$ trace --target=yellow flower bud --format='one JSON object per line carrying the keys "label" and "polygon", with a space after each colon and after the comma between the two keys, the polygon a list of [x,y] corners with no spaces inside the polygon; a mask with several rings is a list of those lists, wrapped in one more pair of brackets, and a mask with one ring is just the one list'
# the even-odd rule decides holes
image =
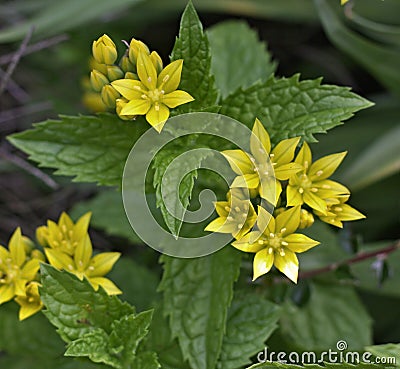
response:
{"label": "yellow flower bud", "polygon": [[150,54],[150,58],[153,64],[157,71],[157,73],[160,73],[162,71],[163,67],[163,63],[161,58],[157,52],[155,51],[154,51]]}
{"label": "yellow flower bud", "polygon": [[98,71],[97,70],[93,70],[90,75],[90,80],[92,88],[97,92],[100,92],[105,85],[109,84],[110,81],[107,78],[107,77]]}
{"label": "yellow flower bud", "polygon": [[25,251],[28,255],[35,246],[32,240],[25,236],[21,236],[21,243],[24,245]]}
{"label": "yellow flower bud", "polygon": [[44,262],[46,261],[44,254],[39,250],[38,249],[34,249],[31,253],[30,256],[32,259],[36,259],[41,261]]}
{"label": "yellow flower bud", "polygon": [[126,79],[130,79],[139,80],[139,78],[137,74],[130,72],[126,72],[124,78]]}
{"label": "yellow flower bud", "polygon": [[121,118],[123,120],[132,120],[137,116],[131,115],[120,115],[120,113],[121,111],[128,102],[128,100],[124,98],[121,98],[116,100],[116,112],[120,119]]}
{"label": "yellow flower bud", "polygon": [[310,227],[314,223],[314,219],[313,214],[304,209],[301,209],[300,216],[300,220],[299,229],[302,229]]}
{"label": "yellow flower bud", "polygon": [[274,215],[275,217],[279,215],[285,211],[286,209],[283,207],[278,207],[280,208],[275,208],[274,213]]}
{"label": "yellow flower bud", "polygon": [[121,58],[120,62],[120,66],[121,68],[125,73],[130,72],[136,72],[136,67],[134,63],[132,63],[127,55],[125,55]]}
{"label": "yellow flower bud", "polygon": [[120,96],[120,94],[110,85],[106,85],[102,88],[101,92],[101,96],[104,103],[107,107],[112,109],[116,107],[116,101]]}
{"label": "yellow flower bud", "polygon": [[104,34],[97,40],[93,42],[92,47],[92,51],[94,59],[99,63],[106,64],[112,64],[116,61],[117,57],[117,52],[116,47],[114,43],[109,36]]}
{"label": "yellow flower bud", "polygon": [[131,62],[135,65],[139,54],[139,51],[143,51],[144,52],[148,55],[150,55],[150,52],[146,44],[145,44],[141,41],[132,38],[129,49],[129,58]]}
{"label": "yellow flower bud", "polygon": [[107,66],[107,76],[110,81],[112,81],[123,78],[124,74],[120,67],[113,65],[111,66]]}
{"label": "yellow flower bud", "polygon": [[48,245],[47,239],[48,235],[48,228],[45,226],[41,226],[36,229],[36,238],[40,245],[44,246],[44,247]]}

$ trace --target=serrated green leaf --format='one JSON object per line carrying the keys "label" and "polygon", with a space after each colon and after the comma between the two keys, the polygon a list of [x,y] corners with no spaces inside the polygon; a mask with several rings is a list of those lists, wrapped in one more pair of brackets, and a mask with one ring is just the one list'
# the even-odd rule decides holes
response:
{"label": "serrated green leaf", "polygon": [[271,61],[271,57],[267,50],[265,43],[260,41],[256,32],[249,27],[247,23],[239,21],[227,21],[216,25],[207,30],[207,35],[210,43],[212,58],[211,63],[211,67],[215,80],[217,86],[221,92],[221,96],[224,98],[238,89],[239,87],[246,88],[258,81],[265,81],[276,71],[276,63]]}
{"label": "serrated green leaf", "polygon": [[228,310],[233,294],[233,285],[239,274],[241,255],[231,247],[226,247],[219,251],[204,257],[193,259],[181,259],[164,256],[161,259],[164,264],[164,273],[160,288],[164,295],[165,313],[170,317],[170,325],[173,337],[177,337],[184,357],[188,361],[193,369],[214,369],[221,350]]}
{"label": "serrated green leaf", "polygon": [[370,346],[365,347],[365,350],[371,353],[375,356],[380,358],[381,359],[390,359],[391,361],[390,363],[386,361],[387,364],[393,364],[393,367],[399,368],[400,366],[400,344],[396,344],[391,343],[387,344]]}
{"label": "serrated green leaf", "polygon": [[60,120],[51,120],[33,125],[34,128],[8,137],[12,144],[28,154],[31,160],[38,162],[40,166],[58,169],[54,174],[73,176],[75,181],[88,182],[97,182],[103,185],[120,186],[125,161],[134,143],[148,127],[142,119],[129,123],[121,121],[116,115],[106,114],[96,116],[60,116]]}
{"label": "serrated green leaf", "polygon": [[[138,354],[135,358],[134,365],[133,363],[133,368],[142,369],[157,369],[161,367],[158,361],[157,354],[153,352],[145,352]],[[164,366],[163,369],[165,369]]]}
{"label": "serrated green leaf", "polygon": [[156,192],[157,205],[161,210],[165,223],[174,236],[178,236],[181,228],[185,212],[189,204],[195,180],[197,177],[197,170],[200,166],[202,161],[211,153],[207,150],[201,150],[191,151],[185,158],[180,160],[178,165],[170,166],[173,160],[187,152],[187,147],[165,148],[157,154],[155,158],[153,167],[155,171],[153,182]]}
{"label": "serrated green leaf", "polygon": [[211,55],[207,36],[203,33],[203,28],[193,4],[189,2],[182,16],[180,27],[179,36],[176,41],[172,52],[171,61],[179,59],[184,59],[181,80],[179,88],[189,93],[194,97],[195,101],[185,105],[178,110],[182,113],[192,111],[198,111],[216,104],[218,93],[214,85],[214,78],[211,74]]}
{"label": "serrated green leaf", "polygon": [[41,280],[42,286],[40,290],[41,298],[46,307],[45,314],[49,321],[58,328],[58,332],[63,340],[68,343],[77,339],[97,328],[103,329],[106,333],[110,333],[112,323],[126,315],[135,313],[134,307],[125,302],[120,301],[116,296],[110,296],[101,288],[96,292],[85,278],[82,282],[74,275],[65,271],[59,271],[51,266],[46,264],[41,264]]}
{"label": "serrated green leaf", "polygon": [[369,107],[372,103],[354,93],[350,92],[349,88],[330,85],[321,85],[321,79],[299,81],[299,74],[291,77],[278,79],[271,78],[266,82],[257,84],[245,90],[240,89],[222,101],[220,113],[229,116],[242,122],[251,128],[256,117],[262,121],[274,142],[291,137],[301,136],[307,141],[312,142],[316,141],[313,135],[317,133],[323,133],[340,124],[345,120],[353,116],[356,111]]}
{"label": "serrated green leaf", "polygon": [[250,357],[264,349],[266,341],[274,330],[276,329],[280,314],[279,306],[274,304],[267,300],[263,296],[252,293],[247,293],[242,291],[234,295],[234,299],[228,313],[226,335],[224,336],[222,348],[217,368],[222,369],[233,369],[240,368],[251,363]]}
{"label": "serrated green leaf", "polygon": [[336,345],[338,341],[343,340],[347,342],[348,349],[352,351],[360,350],[371,342],[372,330],[372,321],[365,308],[359,299],[353,287],[341,285],[318,284],[316,283],[311,286],[311,296],[307,304],[302,308],[297,307],[292,302],[287,302],[281,316],[281,331],[282,335],[288,338],[291,342],[295,342],[298,347],[307,351],[312,350],[321,351],[331,349],[336,349]]}
{"label": "serrated green leaf", "polygon": [[0,351],[13,355],[17,355],[42,358],[41,357],[45,356],[49,358],[58,358],[63,351],[63,343],[57,335],[53,327],[41,313],[35,315],[23,321],[19,321],[18,316],[19,306],[14,302],[10,302],[0,306]]}
{"label": "serrated green leaf", "polygon": [[[121,319],[114,321],[111,325],[111,333],[109,334],[100,328],[95,329],[70,343],[65,354],[67,356],[85,356],[96,362],[104,363],[118,369],[122,369],[135,362],[136,364],[143,363],[143,358],[136,361],[136,351],[139,343],[146,335],[148,331],[147,329],[152,319],[152,311],[146,311],[137,315],[133,314],[123,316]],[[135,368],[142,369],[138,364]]]}

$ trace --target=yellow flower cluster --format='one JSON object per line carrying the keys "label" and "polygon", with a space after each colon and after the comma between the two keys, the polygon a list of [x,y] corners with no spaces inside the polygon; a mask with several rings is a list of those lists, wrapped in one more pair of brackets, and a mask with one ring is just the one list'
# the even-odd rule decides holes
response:
{"label": "yellow flower cluster", "polygon": [[119,252],[111,252],[101,253],[92,257],[93,251],[88,231],[91,214],[86,212],[75,224],[66,213],[62,213],[57,223],[49,220],[46,225],[36,229],[36,236],[39,243],[44,249],[45,256],[40,250],[34,248],[34,243],[26,237],[22,236],[20,228],[16,229],[9,242],[8,249],[0,245],[0,305],[13,299],[20,305],[19,319],[23,320],[36,313],[42,309],[43,305],[40,298],[39,289],[39,273],[40,262],[47,262],[59,270],[65,270],[76,275],[80,279],[86,278],[96,291],[101,286],[110,295],[122,293],[110,280],[104,277],[111,269],[120,256]]}
{"label": "yellow flower cluster", "polygon": [[[319,242],[295,231],[312,226],[314,219],[312,212],[323,221],[338,227],[342,227],[342,222],[364,218],[362,214],[346,203],[350,195],[350,191],[340,183],[328,179],[335,171],[347,153],[332,154],[319,159],[313,163],[309,145],[305,141],[296,156],[296,149],[300,141],[300,137],[283,140],[272,148],[269,135],[260,121],[256,119],[250,139],[250,153],[240,150],[228,150],[221,152],[237,175],[232,182],[226,201],[215,202],[215,208],[219,216],[206,227],[207,231],[232,234],[236,240],[231,244],[241,251],[255,253],[253,264],[253,280],[270,271],[273,265],[294,282],[297,282],[299,265],[296,253],[301,253],[319,244]],[[253,203],[259,202],[256,213]]]}
{"label": "yellow flower cluster", "polygon": [[[133,38],[118,64],[116,64],[118,56],[116,46],[109,36],[103,35],[97,40],[93,42],[92,48],[93,60],[90,81],[93,92],[85,95],[87,105],[97,107],[100,112],[106,109],[115,110],[120,118],[126,120],[131,120],[140,115],[145,115],[148,122],[160,133],[170,114],[169,109],[193,101],[193,97],[185,91],[177,90],[180,82],[183,63],[182,59],[174,61],[164,68],[162,60],[156,51],[150,52],[149,48],[143,42]],[[100,95],[102,104],[98,104]]]}

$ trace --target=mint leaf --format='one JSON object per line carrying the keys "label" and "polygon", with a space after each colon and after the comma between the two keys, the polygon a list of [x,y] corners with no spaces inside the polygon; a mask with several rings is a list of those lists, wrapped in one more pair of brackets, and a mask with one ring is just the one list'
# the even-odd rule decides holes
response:
{"label": "mint leaf", "polygon": [[276,328],[280,314],[280,310],[278,306],[265,299],[264,296],[242,291],[235,295],[231,306],[228,313],[227,327],[217,368],[222,369],[235,369],[251,363],[250,357],[259,352],[265,348],[265,342]]}
{"label": "mint leaf", "polygon": [[137,121],[128,123],[121,120],[115,115],[107,114],[96,116],[60,116],[60,120],[50,120],[41,123],[35,124],[33,129],[9,136],[11,143],[29,155],[32,160],[38,162],[41,167],[57,168],[56,175],[75,176],[74,181],[89,182],[97,182],[102,185],[120,186],[125,161],[134,143],[149,126],[139,117]]}
{"label": "mint leaf", "polygon": [[[67,356],[86,356],[95,362],[104,363],[118,369],[127,368],[129,364],[135,363],[139,365],[139,360],[143,363],[142,359],[137,359],[136,352],[139,343],[146,335],[148,331],[147,329],[151,321],[152,315],[152,311],[147,311],[136,315],[132,314],[124,316],[120,319],[115,321],[111,324],[111,333],[107,334],[103,329],[99,328],[95,329],[70,343],[65,354]],[[143,366],[136,365],[135,368],[141,369]]]}
{"label": "mint leaf", "polygon": [[[400,344],[396,344],[391,343],[387,344],[370,346],[365,347],[365,350],[371,353],[375,356],[381,358],[385,358],[387,364],[393,364],[393,367],[399,368],[400,366]],[[389,361],[390,358],[390,363]]]}
{"label": "mint leaf", "polygon": [[182,113],[192,111],[197,111],[215,105],[217,101],[218,93],[214,85],[214,78],[211,74],[211,55],[207,36],[203,33],[203,28],[193,4],[189,2],[182,16],[180,27],[179,36],[176,41],[172,52],[171,61],[179,59],[184,59],[180,86],[179,89],[186,91],[192,95],[195,101],[184,105],[178,110]]}
{"label": "mint leaf", "polygon": [[164,264],[164,273],[160,288],[164,294],[165,312],[170,318],[170,325],[173,338],[177,337],[184,357],[190,364],[193,369],[214,369],[221,350],[228,310],[233,294],[233,285],[239,274],[241,255],[231,247],[226,247],[215,253],[204,257],[193,259],[184,259],[162,256],[161,259]]}
{"label": "mint leaf", "polygon": [[[210,153],[208,149],[192,151],[187,153],[187,147],[175,147],[171,148],[166,148],[157,153],[155,158],[153,167],[155,171],[153,182],[156,192],[157,205],[161,210],[165,223],[174,236],[178,236],[180,230],[183,222],[183,218],[186,210],[189,205],[192,192],[197,175],[197,171],[203,159],[207,157]],[[173,160],[179,157],[179,164],[171,166]]]}
{"label": "mint leaf", "polygon": [[295,342],[299,347],[305,350],[321,350],[336,349],[337,342],[341,340],[345,340],[349,350],[354,351],[360,350],[371,343],[372,327],[372,321],[365,308],[359,299],[353,287],[342,285],[338,285],[318,284],[316,283],[311,286],[311,295],[307,304],[302,308],[297,307],[292,303],[287,302],[282,313],[280,324],[281,333],[283,337],[287,337],[291,342]]}
{"label": "mint leaf", "polygon": [[41,264],[41,280],[42,286],[40,290],[41,298],[46,307],[45,314],[49,321],[58,328],[58,332],[63,340],[68,343],[81,337],[95,329],[99,328],[109,334],[113,322],[127,315],[136,313],[134,307],[126,303],[121,301],[115,296],[110,296],[101,288],[96,292],[85,278],[82,282],[74,275],[65,271],[59,271],[50,265]]}
{"label": "mint leaf", "polygon": [[276,67],[276,63],[271,61],[271,57],[267,50],[265,43],[260,41],[256,32],[249,27],[247,23],[240,21],[228,21],[218,24],[208,29],[207,34],[210,43],[212,58],[211,67],[215,80],[217,86],[221,92],[223,98],[236,91],[239,87],[246,88],[258,81],[266,81],[268,77],[275,72]]}
{"label": "mint leaf", "polygon": [[256,117],[261,120],[275,143],[289,137],[302,136],[306,141],[315,142],[314,133],[324,133],[328,130],[340,124],[345,120],[353,116],[355,112],[373,105],[369,101],[349,91],[349,88],[330,85],[321,85],[321,79],[299,81],[299,75],[295,75],[289,78],[270,78],[267,82],[257,84],[245,90],[240,89],[222,101],[220,113],[229,116],[242,122],[251,128]]}

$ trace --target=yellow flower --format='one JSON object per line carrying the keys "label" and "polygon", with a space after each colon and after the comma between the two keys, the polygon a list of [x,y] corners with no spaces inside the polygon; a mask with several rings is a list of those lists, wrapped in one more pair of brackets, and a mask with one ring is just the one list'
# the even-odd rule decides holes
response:
{"label": "yellow flower", "polygon": [[40,261],[34,258],[28,260],[26,251],[27,245],[27,239],[22,236],[20,228],[17,228],[10,239],[8,246],[9,250],[2,246],[0,246],[0,304],[1,304],[10,300],[16,296],[25,296],[25,285],[36,278]]}
{"label": "yellow flower", "polygon": [[45,252],[50,264],[60,270],[65,270],[75,274],[81,281],[85,277],[97,292],[99,286],[102,286],[106,292],[110,295],[118,294],[122,293],[111,280],[103,277],[108,273],[109,273],[115,263],[120,258],[120,253],[116,252],[109,252],[97,254],[92,259],[93,250],[91,241],[88,234],[86,235],[79,240],[72,256],[64,252],[59,248],[45,248]]}
{"label": "yellow flower", "polygon": [[15,301],[20,305],[19,316],[19,320],[23,320],[33,315],[38,312],[43,308],[43,304],[40,298],[38,287],[41,285],[37,282],[30,282],[26,287],[26,291],[24,296],[16,296]]}
{"label": "yellow flower", "polygon": [[265,209],[259,206],[258,211],[257,226],[258,230],[249,233],[240,239],[232,243],[234,247],[242,251],[255,253],[253,264],[253,280],[269,272],[273,265],[295,283],[297,283],[299,263],[296,254],[304,252],[320,243],[302,234],[293,233],[298,229],[300,221],[300,205],[280,213],[275,219]]}
{"label": "yellow flower", "polygon": [[99,63],[104,64],[112,64],[116,61],[117,57],[117,52],[116,47],[114,43],[108,35],[105,34],[97,40],[93,42],[92,47],[92,51],[94,59]]}
{"label": "yellow flower", "polygon": [[240,238],[249,231],[254,225],[257,219],[257,215],[251,202],[243,196],[242,190],[234,189],[236,190],[230,190],[227,195],[227,201],[221,201],[213,203],[219,217],[211,222],[205,229],[207,231],[232,234],[236,238]]}
{"label": "yellow flower", "polygon": [[40,244],[45,247],[48,246],[54,249],[60,250],[69,255],[73,255],[80,240],[86,236],[89,224],[91,213],[89,212],[85,214],[74,224],[70,217],[63,211],[58,221],[58,224],[50,220],[47,221],[47,226],[42,226],[36,229],[36,237]]}
{"label": "yellow flower", "polygon": [[300,220],[299,229],[304,229],[312,226],[314,222],[314,218],[313,214],[304,209],[301,209],[300,216]]}
{"label": "yellow flower", "polygon": [[349,0],[341,0],[341,5],[342,5],[346,4]]}
{"label": "yellow flower", "polygon": [[250,189],[258,189],[261,197],[274,205],[276,205],[282,190],[280,181],[287,180],[302,169],[301,165],[291,162],[294,157],[296,147],[301,137],[298,137],[284,140],[280,142],[271,150],[270,137],[260,121],[256,119],[252,130],[252,134],[250,138],[250,154],[240,150],[226,150],[221,152],[228,161],[233,171],[238,175],[232,183],[231,188],[242,187],[246,187]]}
{"label": "yellow flower", "polygon": [[305,203],[315,210],[327,216],[327,203],[325,199],[351,193],[346,187],[337,182],[326,179],[333,174],[344,158],[347,152],[334,154],[323,157],[313,163],[311,151],[306,141],[297,155],[295,162],[303,166],[303,170],[290,178],[287,190],[287,206],[294,206],[301,205]]}
{"label": "yellow flower", "polygon": [[330,198],[326,199],[327,205],[327,214],[325,215],[317,211],[315,212],[319,217],[322,221],[340,228],[344,227],[343,226],[342,222],[347,221],[358,220],[366,217],[361,213],[346,203],[349,198],[349,195],[341,195],[334,198]]}
{"label": "yellow flower", "polygon": [[120,111],[120,116],[129,115],[133,116],[138,115],[146,115],[146,120],[160,133],[166,121],[169,117],[169,108],[174,108],[178,106],[194,100],[192,96],[186,92],[181,90],[177,90],[180,82],[182,69],[183,60],[177,60],[169,64],[158,74],[150,56],[145,52],[139,50],[137,60],[137,73],[140,81],[129,79],[122,79],[112,82],[112,86],[125,98],[129,101]]}

